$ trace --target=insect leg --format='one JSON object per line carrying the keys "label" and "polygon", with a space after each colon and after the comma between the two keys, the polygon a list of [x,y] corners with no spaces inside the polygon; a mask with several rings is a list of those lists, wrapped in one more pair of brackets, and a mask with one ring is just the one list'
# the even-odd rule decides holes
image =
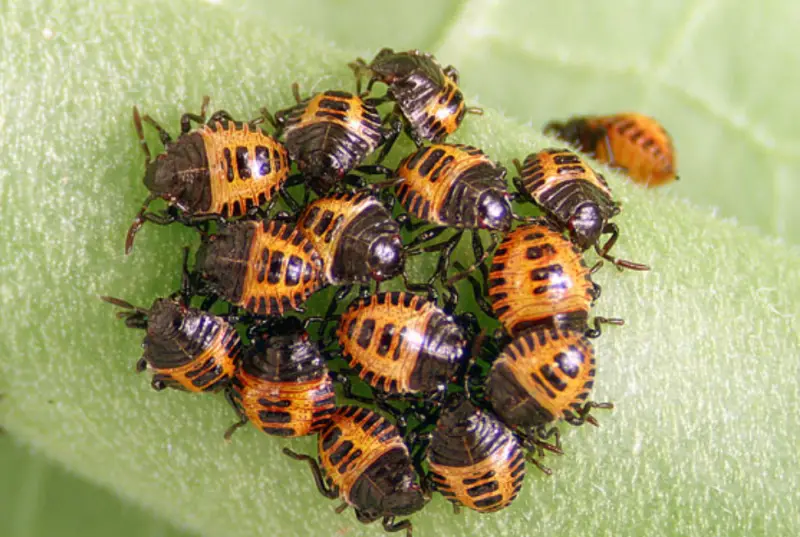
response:
{"label": "insect leg", "polygon": [[208,96],[204,96],[201,106],[201,111],[199,115],[188,113],[184,113],[181,117],[180,121],[182,134],[186,134],[190,132],[191,128],[191,121],[203,125],[206,120],[206,111],[210,99]]}
{"label": "insect leg", "polygon": [[291,458],[300,461],[306,461],[310,468],[316,485],[320,493],[330,499],[334,499],[338,497],[338,493],[325,485],[325,482],[319,465],[315,459],[307,455],[296,453],[288,448],[284,448],[283,453]]}
{"label": "insect leg", "polygon": [[238,429],[248,423],[248,418],[243,410],[233,397],[233,390],[229,388],[225,390],[225,399],[233,408],[239,417],[239,421],[231,425],[224,433],[224,439],[229,442],[233,433]]}

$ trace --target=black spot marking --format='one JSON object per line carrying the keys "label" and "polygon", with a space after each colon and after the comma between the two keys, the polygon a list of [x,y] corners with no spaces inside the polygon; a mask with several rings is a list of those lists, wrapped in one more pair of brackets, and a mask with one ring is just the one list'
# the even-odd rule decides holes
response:
{"label": "black spot marking", "polygon": [[361,329],[359,335],[357,339],[357,344],[364,349],[367,349],[371,343],[376,323],[374,319],[365,319],[362,324]]}
{"label": "black spot marking", "polygon": [[424,177],[428,175],[436,164],[445,154],[444,150],[440,149],[434,149],[430,154],[425,160],[420,167],[418,171],[420,175]]}
{"label": "black spot marking", "polygon": [[382,331],[380,336],[379,345],[377,349],[377,354],[381,356],[385,356],[388,352],[390,348],[393,338],[395,330],[395,325],[391,323],[385,325]]}
{"label": "black spot marking", "polygon": [[223,153],[224,158],[226,163],[226,174],[228,182],[233,182],[235,179],[235,174],[233,165],[231,152],[229,148],[224,148]]}
{"label": "black spot marking", "polygon": [[271,411],[261,410],[258,414],[260,420],[264,423],[289,423],[292,421],[292,417],[289,412],[279,411]]}
{"label": "black spot marking", "polygon": [[475,506],[479,508],[487,508],[492,506],[502,501],[502,495],[495,495],[475,501]]}
{"label": "black spot marking", "polygon": [[294,286],[298,284],[301,278],[303,266],[303,260],[295,255],[291,255],[287,265],[285,282],[287,286]]}
{"label": "black spot marking", "polygon": [[[571,378],[576,378],[580,371],[580,366],[579,364],[583,362],[583,356],[581,352],[567,354],[562,352],[556,355],[553,361],[558,365],[562,372]],[[573,358],[577,355],[581,358],[581,362],[576,362]]]}
{"label": "black spot marking", "polygon": [[257,281],[260,283],[264,282],[266,276],[266,272],[270,253],[268,249],[264,248],[262,252],[261,259],[258,265]]}
{"label": "black spot marking", "polygon": [[271,171],[271,164],[269,156],[269,149],[264,146],[255,146],[255,170],[259,177],[266,177]]}
{"label": "black spot marking", "polygon": [[236,147],[236,162],[238,174],[241,179],[247,179],[251,178],[251,172],[249,164],[249,155],[247,147],[238,146],[240,147]]}
{"label": "black spot marking", "polygon": [[319,108],[337,111],[340,112],[345,112],[349,111],[350,107],[349,102],[345,101],[326,99],[322,99],[319,103]]}
{"label": "black spot marking", "polygon": [[353,447],[353,443],[348,440],[344,440],[330,455],[330,463],[335,466],[338,466],[345,456],[351,451]]}
{"label": "black spot marking", "polygon": [[497,481],[492,481],[475,487],[469,488],[466,491],[469,496],[474,498],[480,496],[499,490],[499,485]]}
{"label": "black spot marking", "polygon": [[543,377],[547,380],[550,385],[558,391],[563,391],[566,389],[567,385],[556,373],[548,364],[545,364],[540,367],[540,372]]}
{"label": "black spot marking", "polygon": [[281,276],[281,270],[283,262],[284,257],[284,253],[279,251],[273,251],[269,265],[267,280],[270,284],[276,284],[280,282]]}

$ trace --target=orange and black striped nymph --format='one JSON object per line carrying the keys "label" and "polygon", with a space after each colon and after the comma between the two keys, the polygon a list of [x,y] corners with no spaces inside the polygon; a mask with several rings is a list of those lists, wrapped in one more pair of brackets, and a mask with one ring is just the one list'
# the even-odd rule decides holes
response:
{"label": "orange and black striped nymph", "polygon": [[[583,250],[594,247],[600,255],[618,266],[638,270],[649,270],[647,266],[611,257],[608,252],[618,238],[618,227],[608,221],[620,212],[620,207],[612,198],[612,193],[604,177],[595,171],[575,153],[566,149],[550,148],[528,156],[522,164],[514,160],[520,176],[513,180],[519,194],[541,207],[552,221],[569,233],[571,239]],[[609,240],[600,248],[599,241],[602,234],[611,234]]]}
{"label": "orange and black striped nymph", "polygon": [[249,422],[267,434],[285,437],[297,437],[318,433],[327,425],[335,408],[335,393],[326,363],[319,350],[296,317],[286,317],[269,325],[268,331],[260,337],[256,336],[252,347],[244,356],[228,391],[228,398],[242,420],[229,428],[225,435],[228,439],[235,429]]}
{"label": "orange and black striped nymph", "polygon": [[592,281],[590,273],[578,249],[545,221],[520,226],[506,236],[496,251],[490,270],[488,285],[488,295],[492,311],[509,333],[514,336],[530,329],[541,327],[569,327],[579,330],[586,330],[589,311],[598,293],[598,287]]}
{"label": "orange and black striped nymph", "polygon": [[286,454],[296,459],[308,462],[311,468],[318,488],[322,494],[331,499],[340,498],[348,505],[353,507],[360,522],[369,523],[382,518],[384,528],[390,532],[404,529],[410,537],[412,526],[409,520],[395,521],[395,517],[409,515],[423,508],[426,501],[417,480],[408,449],[395,426],[386,419],[374,411],[356,406],[338,407],[328,425],[318,436],[319,463],[311,457],[297,454],[285,449]]}
{"label": "orange and black striped nymph", "polygon": [[410,214],[423,221],[454,228],[483,229],[506,231],[510,228],[512,215],[510,197],[505,179],[506,169],[488,158],[480,149],[460,144],[435,144],[420,148],[400,162],[395,174],[399,181],[396,190],[398,200]]}
{"label": "orange and black striped nymph", "polygon": [[[146,156],[145,185],[151,193],[131,227],[126,242],[126,253],[131,250],[135,234],[145,221],[166,224],[176,220],[191,223],[218,217],[226,218],[245,214],[274,199],[289,177],[290,165],[288,152],[280,142],[256,126],[263,118],[246,123],[235,121],[224,111],[216,111],[205,124],[207,97],[200,115],[184,114],[181,120],[181,135],[176,141],[148,115],[143,119],[157,129],[166,151],[153,160],[144,140],[141,117],[134,107],[134,123]],[[158,214],[146,212],[148,204],[159,197],[181,212],[179,216],[174,213]],[[191,120],[202,124],[198,129],[190,130]]]}
{"label": "orange and black striped nymph", "polygon": [[377,80],[388,86],[387,96],[394,101],[407,124],[408,133],[418,146],[425,140],[436,143],[441,142],[449,135],[456,131],[462,122],[466,112],[481,114],[483,110],[466,107],[463,95],[458,86],[459,78],[458,72],[454,66],[442,67],[431,54],[415,50],[404,52],[396,52],[386,47],[368,64],[361,58],[350,64],[358,77],[365,73],[370,74],[368,92]]}
{"label": "orange and black striped nymph", "polygon": [[221,317],[194,308],[188,307],[171,298],[158,298],[149,310],[138,308],[118,299],[110,297],[102,297],[105,301],[130,310],[119,314],[128,327],[147,330],[143,344],[144,354],[135,367],[139,372],[149,369],[153,375],[151,385],[156,390],[170,388],[192,392],[214,392],[226,387],[233,377],[241,355],[241,341],[234,327]]}
{"label": "orange and black striped nymph", "polygon": [[345,357],[356,374],[373,387],[386,394],[443,393],[467,356],[466,348],[467,342],[464,332],[454,319],[429,300],[407,292],[384,292],[370,297],[357,299],[341,316],[337,331],[337,335]]}
{"label": "orange and black striped nymph", "polygon": [[676,179],[676,157],[671,138],[662,125],[654,118],[638,113],[621,113],[607,116],[588,116],[571,118],[564,122],[551,122],[545,128],[545,132],[555,136],[591,155],[598,160],[625,173],[635,182],[651,187],[660,186]]}
{"label": "orange and black striped nymph", "polygon": [[304,100],[300,98],[296,84],[293,89],[298,104],[294,107],[276,112],[275,119],[282,129],[286,146],[292,159],[296,162],[308,185],[317,195],[322,195],[341,182],[343,178],[369,155],[393,136],[388,128],[384,128],[376,107],[380,100],[364,99],[348,92],[329,90]]}
{"label": "orange and black striped nymph", "polygon": [[309,296],[324,285],[323,264],[319,254],[301,231],[289,223],[278,221],[240,220],[220,227],[218,233],[204,238],[197,254],[195,270],[205,282],[207,291],[251,312],[262,315],[280,315],[292,309],[302,311],[302,305]]}
{"label": "orange and black striped nymph", "polygon": [[517,437],[493,415],[477,408],[462,396],[451,401],[441,415],[431,436],[426,455],[429,467],[427,479],[437,491],[456,506],[462,505],[480,512],[493,512],[507,507],[519,494],[525,475],[525,457]]}
{"label": "orange and black striped nymph", "polygon": [[367,191],[355,192],[341,192],[314,200],[306,208],[298,219],[298,226],[313,244],[322,257],[325,267],[325,275],[328,282],[335,285],[348,284],[366,284],[372,281],[383,281],[402,273],[405,263],[405,255],[399,225],[390,212],[379,200]]}
{"label": "orange and black striped nymph", "polygon": [[594,384],[595,374],[595,353],[589,340],[580,332],[557,329],[540,329],[525,332],[507,345],[494,362],[486,382],[486,397],[499,416],[510,426],[517,428],[539,428],[554,421],[563,420],[578,426],[586,421],[596,424],[588,413],[591,408],[610,408],[610,404],[587,402]]}

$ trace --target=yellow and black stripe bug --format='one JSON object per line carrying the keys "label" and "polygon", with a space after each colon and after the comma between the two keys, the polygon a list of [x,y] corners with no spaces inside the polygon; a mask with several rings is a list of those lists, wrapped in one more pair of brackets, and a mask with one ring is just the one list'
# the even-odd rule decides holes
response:
{"label": "yellow and black stripe bug", "polygon": [[318,195],[323,195],[342,182],[351,171],[358,168],[369,173],[384,171],[380,166],[359,166],[366,157],[384,144],[391,146],[401,127],[396,123],[384,126],[376,108],[384,99],[368,99],[345,91],[329,90],[305,99],[300,98],[298,86],[294,84],[292,88],[297,104],[290,108],[279,111],[275,114],[275,120],[283,136],[290,156],[296,163],[308,186]]}
{"label": "yellow and black stripe bug", "polygon": [[[615,258],[607,254],[618,239],[619,230],[617,225],[608,221],[620,212],[620,206],[613,201],[610,189],[604,177],[596,172],[576,154],[566,149],[550,148],[528,156],[523,163],[513,160],[520,176],[514,179],[518,194],[542,208],[553,221],[569,233],[572,240],[583,250],[593,247],[600,256],[614,263],[617,267],[638,270],[650,270],[647,265]],[[598,244],[603,233],[611,235],[602,247]]]}
{"label": "yellow and black stripe bug", "polygon": [[[423,222],[431,223],[436,226],[421,233],[406,246],[409,250],[428,242],[447,230],[456,229],[456,233],[449,239],[440,243],[436,248],[426,247],[425,251],[441,250],[439,265],[431,280],[438,276],[445,277],[449,263],[449,256],[459,241],[464,230],[472,230],[473,248],[477,264],[481,264],[499,240],[499,234],[509,231],[514,216],[510,204],[510,196],[505,179],[506,169],[493,161],[478,148],[460,144],[435,144],[420,148],[402,160],[395,171],[397,199],[409,214]],[[493,232],[493,241],[490,247],[484,251],[475,230],[484,229]]]}
{"label": "yellow and black stripe bug", "polygon": [[271,316],[281,315],[290,310],[303,311],[303,304],[310,295],[324,286],[324,267],[321,257],[312,244],[301,231],[288,222],[276,221],[240,220],[220,227],[216,234],[204,237],[197,253],[195,268],[205,287],[201,293],[217,296],[252,313]]}
{"label": "yellow and black stripe bug", "polygon": [[440,493],[457,508],[462,505],[479,512],[494,512],[509,506],[520,492],[525,475],[525,456],[518,439],[500,420],[489,412],[479,409],[466,398],[458,396],[450,400],[442,412],[430,437],[426,452],[429,469],[426,479],[433,489]]}
{"label": "yellow and black stripe bug", "polygon": [[429,396],[443,395],[449,382],[456,376],[467,356],[467,341],[465,332],[454,318],[448,315],[434,303],[420,296],[405,292],[385,292],[356,300],[340,317],[337,334],[343,353],[354,373],[371,386],[383,394],[396,395],[422,393]]}
{"label": "yellow and black stripe bug", "polygon": [[662,125],[655,119],[643,114],[630,112],[603,116],[588,116],[571,118],[564,122],[552,122],[546,125],[545,133],[555,136],[591,155],[599,161],[619,170],[626,174],[635,182],[650,187],[660,186],[677,179],[676,172],[676,155],[671,138]]}
{"label": "yellow and black stripe bug", "polygon": [[432,55],[415,50],[400,53],[386,47],[368,64],[361,58],[350,64],[359,80],[363,74],[368,74],[370,78],[366,92],[370,92],[375,82],[382,82],[388,86],[387,97],[396,103],[397,108],[405,120],[409,137],[420,147],[425,140],[437,143],[442,142],[460,126],[466,113],[482,114],[482,109],[465,106],[463,94],[458,86],[459,74],[455,67],[449,66],[443,68]]}
{"label": "yellow and black stripe bug", "polygon": [[538,220],[518,227],[507,235],[496,251],[489,271],[487,296],[488,304],[478,281],[471,277],[477,301],[487,314],[500,320],[507,332],[513,336],[535,328],[570,328],[593,337],[599,336],[601,323],[622,324],[621,319],[593,318],[593,329],[588,327],[588,316],[593,303],[599,296],[601,289],[591,278],[591,274],[599,265],[590,270],[586,265],[578,248],[566,238],[546,220]]}
{"label": "yellow and black stripe bug", "polygon": [[335,394],[333,384],[325,360],[315,342],[311,340],[302,323],[297,317],[288,316],[256,327],[248,332],[252,343],[251,349],[245,352],[227,393],[228,400],[240,416],[240,420],[226,431],[225,438],[229,439],[235,430],[249,422],[269,435],[285,437],[298,437],[317,433],[326,427],[335,408]]}
{"label": "yellow and black stripe bug", "polygon": [[151,385],[156,390],[171,388],[192,392],[212,392],[225,388],[233,378],[241,353],[241,340],[234,327],[222,317],[187,306],[173,298],[158,298],[149,310],[136,307],[120,299],[104,296],[103,300],[127,310],[118,314],[128,327],[146,330],[143,355],[136,365],[136,371],[141,372],[148,369],[153,373]]}
{"label": "yellow and black stripe bug", "polygon": [[298,226],[320,254],[325,267],[325,276],[328,282],[333,285],[367,284],[373,281],[380,282],[394,277],[403,272],[405,264],[405,250],[401,238],[399,225],[390,212],[381,202],[367,191],[335,193],[315,200],[306,206],[298,219]]}
{"label": "yellow and black stripe bug", "polygon": [[[554,422],[563,420],[572,425],[581,425],[586,422],[597,425],[595,418],[589,414],[591,410],[596,408],[609,409],[614,405],[587,401],[595,380],[595,353],[592,345],[583,333],[567,329],[550,328],[527,331],[508,343],[493,363],[486,381],[486,398],[504,422],[515,429],[530,431],[529,437],[540,439],[535,443],[540,443],[552,435],[558,437],[558,429],[546,427]],[[557,439],[556,448],[561,443]]]}
{"label": "yellow and black stripe bug", "polygon": [[312,470],[317,487],[321,494],[331,499],[340,498],[344,502],[337,512],[341,511],[348,506],[352,506],[359,521],[366,524],[382,518],[383,528],[388,532],[406,530],[407,537],[412,537],[412,524],[408,519],[396,522],[396,518],[411,515],[424,507],[426,500],[419,485],[408,449],[395,426],[386,419],[374,411],[356,406],[344,406],[337,408],[328,425],[318,436],[319,462],[310,456],[298,454],[284,448],[284,453],[297,460],[306,461]]}
{"label": "yellow and black stripe bug", "polygon": [[[192,224],[211,219],[226,218],[255,212],[259,207],[274,200],[277,192],[285,194],[284,187],[289,176],[290,166],[289,155],[283,144],[256,126],[263,121],[264,117],[245,123],[234,121],[225,110],[216,111],[206,123],[208,97],[204,97],[200,115],[185,113],[181,119],[181,134],[176,141],[157,122],[147,115],[140,117],[137,107],[133,109],[134,124],[145,156],[146,173],[143,182],[150,192],[128,233],[126,241],[126,254],[132,250],[135,235],[146,221],[163,225],[176,221]],[[153,159],[144,138],[142,119],[156,129],[165,148],[165,152]],[[162,215],[146,211],[150,203],[159,198],[166,200],[171,209]],[[199,129],[191,130],[192,121],[200,123]],[[291,204],[291,197],[283,196]]]}

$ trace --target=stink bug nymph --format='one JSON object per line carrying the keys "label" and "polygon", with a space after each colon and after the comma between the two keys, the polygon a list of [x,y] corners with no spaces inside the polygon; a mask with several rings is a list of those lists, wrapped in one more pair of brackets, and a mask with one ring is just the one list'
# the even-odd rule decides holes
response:
{"label": "stink bug nymph", "polygon": [[538,220],[518,227],[507,235],[497,249],[489,270],[488,283],[488,304],[478,281],[470,277],[478,303],[487,314],[498,318],[510,335],[515,336],[531,329],[545,327],[571,328],[596,338],[600,333],[600,323],[622,324],[622,320],[595,317],[591,330],[588,324],[589,311],[601,292],[601,287],[592,281],[591,274],[599,267],[600,262],[591,269],[587,267],[578,248],[566,238],[546,220]]}
{"label": "stink bug nymph", "polygon": [[534,432],[534,437],[545,438],[555,435],[558,439],[558,429],[545,427],[554,422],[563,420],[572,425],[581,425],[586,422],[596,426],[598,421],[589,413],[594,408],[613,409],[613,404],[587,401],[595,380],[595,354],[592,344],[582,333],[567,329],[551,329],[529,330],[508,343],[492,365],[486,384],[486,397],[496,412],[509,426]]}
{"label": "stink bug nymph", "polygon": [[677,179],[676,172],[676,157],[671,138],[662,125],[654,118],[638,113],[620,113],[606,116],[588,116],[571,118],[565,122],[551,122],[545,126],[545,133],[555,136],[591,155],[598,160],[628,175],[633,181],[649,187],[659,186]]}
{"label": "stink bug nymph", "polygon": [[[228,113],[222,110],[215,112],[206,124],[206,110],[209,98],[205,96],[200,115],[185,113],[181,119],[181,134],[176,141],[154,120],[148,116],[140,117],[137,107],[133,107],[134,123],[145,158],[146,172],[143,182],[150,192],[128,233],[126,241],[126,254],[131,251],[135,235],[146,221],[163,225],[176,221],[191,224],[255,212],[261,205],[273,201],[277,192],[282,192],[288,203],[293,203],[284,190],[290,167],[288,152],[281,143],[256,126],[263,121],[264,117],[245,123],[234,121]],[[157,130],[166,151],[154,160],[144,138],[142,119]],[[150,203],[161,197],[171,206],[165,214],[146,212]],[[198,129],[191,130],[191,121],[202,124]]]}
{"label": "stink bug nymph", "polygon": [[348,506],[352,506],[360,523],[368,523],[382,518],[384,529],[388,532],[406,530],[407,537],[412,537],[412,523],[408,520],[395,521],[396,517],[407,516],[423,508],[426,502],[420,486],[416,482],[417,478],[408,449],[395,426],[374,411],[356,406],[344,406],[337,409],[328,425],[318,436],[319,462],[310,456],[298,454],[284,448],[284,453],[297,460],[306,461],[312,470],[316,485],[321,494],[331,499],[340,498],[344,502],[336,512],[340,512]]}
{"label": "stink bug nymph", "polygon": [[158,298],[149,310],[136,307],[120,299],[103,296],[102,300],[130,311],[118,313],[128,327],[147,330],[143,344],[144,354],[135,367],[139,373],[149,368],[153,373],[152,387],[158,391],[168,387],[184,391],[199,392],[217,391],[227,386],[234,375],[241,351],[241,341],[234,327],[221,317],[184,305],[174,298]]}
{"label": "stink bug nymph", "polygon": [[[397,181],[396,194],[400,203],[410,214],[423,222],[436,225],[414,238],[408,246],[410,250],[421,244],[428,242],[447,230],[455,229],[456,233],[449,239],[433,247],[425,247],[424,251],[441,251],[440,260],[433,279],[438,275],[445,278],[450,254],[460,239],[464,230],[470,230],[473,235],[473,248],[476,259],[476,265],[482,263],[499,240],[499,236],[509,230],[514,216],[510,203],[510,197],[505,179],[506,169],[497,163],[491,161],[487,155],[475,147],[459,144],[435,144],[420,148],[403,159],[399,164],[395,173]],[[480,229],[490,230],[493,239],[492,245],[484,252],[476,233]]]}
{"label": "stink bug nymph", "polygon": [[197,253],[195,272],[204,282],[205,288],[197,294],[209,294],[218,296],[253,313],[261,315],[280,315],[289,310],[303,311],[302,305],[310,295],[324,285],[323,264],[319,254],[301,231],[289,223],[277,221],[240,220],[221,226],[216,234],[204,237]]}
{"label": "stink bug nymph", "polygon": [[[582,251],[594,246],[598,254],[621,268],[637,270],[650,270],[647,265],[615,258],[607,254],[618,239],[619,230],[617,225],[608,221],[620,212],[620,207],[613,199],[610,189],[604,177],[595,171],[576,154],[566,149],[550,148],[528,156],[522,164],[517,160],[513,160],[520,176],[514,179],[518,194],[542,208],[553,222],[566,231]],[[611,235],[602,247],[598,244],[603,234]]]}
{"label": "stink bug nymph", "polygon": [[367,284],[374,280],[380,282],[394,277],[402,273],[405,265],[405,251],[401,238],[399,225],[382,203],[367,191],[354,192],[341,192],[316,199],[307,206],[298,219],[298,228],[302,230],[319,253],[324,263],[326,280],[332,285]]}
{"label": "stink bug nymph", "polygon": [[373,84],[378,81],[388,85],[387,96],[396,103],[397,108],[406,121],[407,133],[419,147],[425,140],[438,143],[457,130],[463,120],[465,113],[482,114],[482,109],[473,107],[466,107],[462,93],[458,86],[459,78],[458,71],[452,66],[442,67],[432,55],[415,50],[404,52],[396,52],[388,48],[383,48],[369,64],[361,58],[350,64],[360,82],[362,74],[369,74],[370,78],[367,88],[367,92],[371,91]]}
{"label": "stink bug nymph", "polygon": [[[309,187],[318,195],[323,195],[337,185],[370,154],[385,143],[391,145],[402,127],[396,123],[384,126],[376,108],[384,99],[364,99],[360,96],[343,91],[328,90],[303,100],[300,96],[297,84],[293,84],[292,89],[297,104],[293,107],[278,111],[275,116],[291,158],[296,162]],[[358,167],[369,173],[376,171],[372,166]]]}
{"label": "stink bug nymph", "polygon": [[267,434],[285,437],[303,436],[317,433],[326,426],[335,408],[335,391],[325,360],[315,342],[311,340],[302,323],[298,318],[290,316],[260,325],[255,325],[249,334],[253,340],[251,347],[245,352],[227,394],[229,401],[242,419],[227,430],[226,439],[238,428],[249,421]]}
{"label": "stink bug nymph", "polygon": [[420,296],[405,292],[384,292],[369,297],[357,299],[341,316],[337,331],[337,335],[345,358],[349,360],[350,366],[363,380],[383,394],[394,395],[421,393],[428,395],[444,395],[448,382],[453,380],[467,356],[467,343],[466,334],[453,317],[448,315],[434,303]]}
{"label": "stink bug nymph", "polygon": [[480,512],[493,512],[507,507],[519,494],[525,475],[525,457],[517,437],[489,412],[479,409],[460,393],[449,401],[438,420],[435,428],[432,432],[426,452],[426,456],[430,469],[426,480],[457,508],[460,504]]}

